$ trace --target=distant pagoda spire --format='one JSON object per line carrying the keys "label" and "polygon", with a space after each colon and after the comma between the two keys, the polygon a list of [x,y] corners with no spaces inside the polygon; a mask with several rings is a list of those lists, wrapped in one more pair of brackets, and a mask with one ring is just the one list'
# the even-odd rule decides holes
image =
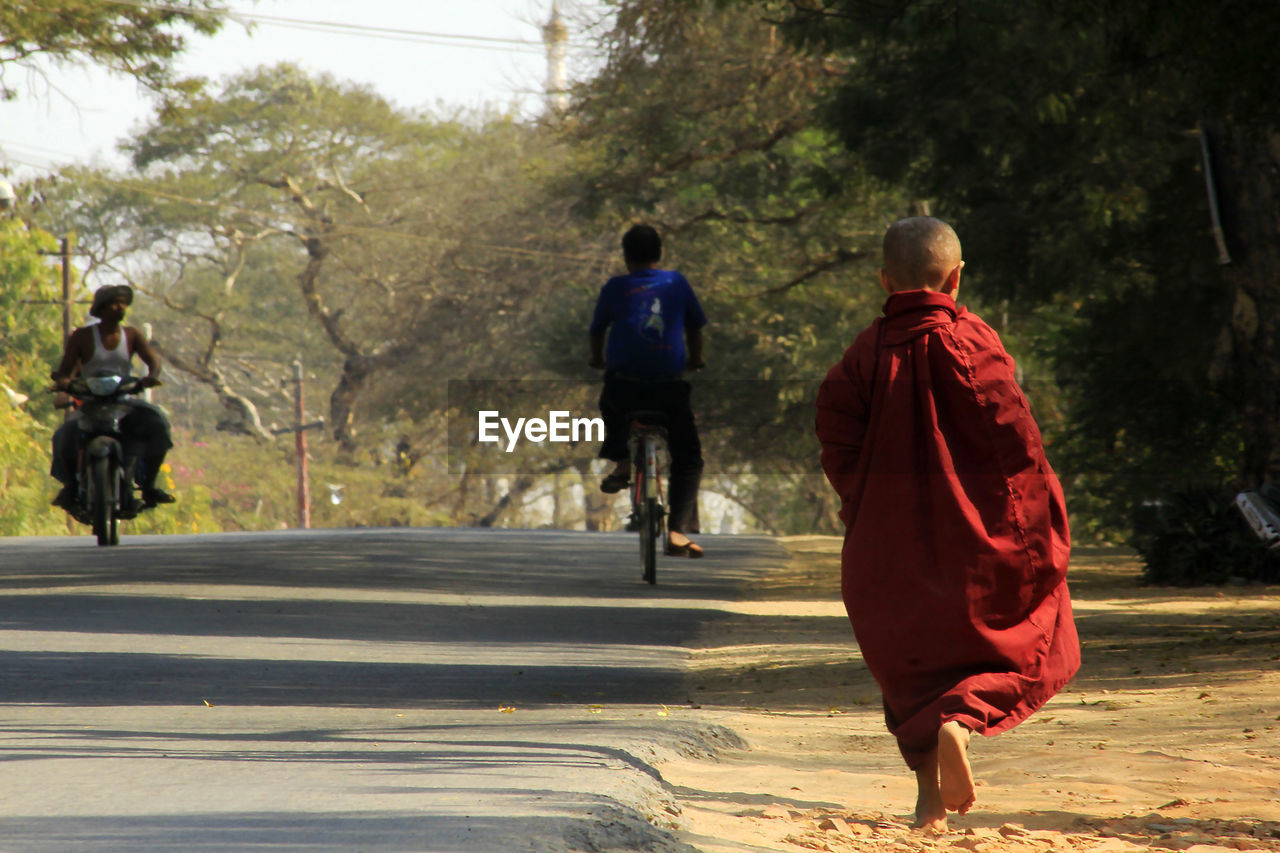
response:
{"label": "distant pagoda spire", "polygon": [[567,110],[569,103],[566,68],[568,31],[559,10],[557,0],[553,0],[550,19],[541,31],[547,54],[547,75],[545,87],[545,94],[548,110],[554,113],[561,114]]}

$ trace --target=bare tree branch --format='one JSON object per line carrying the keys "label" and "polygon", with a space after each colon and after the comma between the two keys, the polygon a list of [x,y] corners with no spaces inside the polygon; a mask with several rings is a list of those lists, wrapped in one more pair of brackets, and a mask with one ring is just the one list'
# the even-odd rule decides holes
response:
{"label": "bare tree branch", "polygon": [[825,259],[788,281],[781,285],[751,294],[747,298],[758,298],[783,293],[821,274],[857,261],[875,257],[877,253],[866,250],[857,250],[837,249],[834,255]]}
{"label": "bare tree branch", "polygon": [[219,429],[241,432],[263,441],[272,441],[272,436],[263,426],[256,406],[244,396],[236,392],[229,386],[221,372],[216,366],[203,364],[186,359],[179,354],[153,341],[152,346],[173,366],[210,387],[217,395],[224,408],[233,416],[219,423]]}

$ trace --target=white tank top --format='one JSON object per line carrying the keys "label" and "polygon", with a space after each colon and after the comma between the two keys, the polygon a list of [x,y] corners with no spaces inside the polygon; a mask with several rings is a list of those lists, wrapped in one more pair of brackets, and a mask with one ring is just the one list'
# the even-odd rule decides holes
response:
{"label": "white tank top", "polygon": [[91,326],[94,340],[94,354],[82,367],[82,374],[89,377],[114,374],[127,377],[131,375],[131,355],[128,348],[127,335],[123,326],[120,330],[120,340],[116,348],[109,350],[104,347],[98,324]]}

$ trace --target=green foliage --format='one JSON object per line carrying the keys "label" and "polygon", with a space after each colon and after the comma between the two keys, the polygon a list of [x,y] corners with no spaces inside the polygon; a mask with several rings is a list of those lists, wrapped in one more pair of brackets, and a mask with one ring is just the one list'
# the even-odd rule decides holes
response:
{"label": "green foliage", "polygon": [[179,498],[174,504],[160,505],[142,514],[128,523],[128,532],[136,535],[145,534],[169,535],[218,532],[224,529],[213,508],[211,491],[206,485],[195,483],[186,483],[180,493],[174,477],[174,455],[181,455],[175,449],[162,467],[156,484]]}
{"label": "green foliage", "polygon": [[368,90],[283,66],[255,69],[225,82],[216,93],[183,92],[170,98],[150,125],[127,145],[135,168],[127,178],[86,171],[71,172],[47,196],[50,227],[78,229],[99,270],[127,277],[149,297],[133,316],[150,318],[168,361],[216,393],[226,410],[255,406],[265,425],[292,417],[278,384],[298,357],[304,362],[313,405],[327,404],[326,422],[351,455],[379,437],[381,422],[428,416],[442,405],[447,377],[525,372],[535,359],[528,350],[503,345],[528,332],[543,297],[557,287],[575,234],[559,206],[536,194],[542,174],[557,167],[558,148],[546,135],[497,114],[437,116],[399,111]]}
{"label": "green foliage", "polygon": [[0,218],[0,371],[13,389],[29,397],[24,410],[46,424],[55,421],[50,395],[43,392],[49,384],[49,373],[61,352],[61,323],[58,315],[61,293],[59,273],[44,254],[56,251],[57,243],[49,233],[30,227],[15,218]]}
{"label": "green foliage", "polygon": [[[0,70],[8,63],[30,64],[41,55],[62,62],[87,60],[130,75],[155,88],[173,84],[171,59],[185,47],[184,30],[207,35],[217,31],[223,19],[220,5],[212,0],[178,0],[165,4],[102,2],[98,0],[60,0],[56,4],[38,0],[8,0],[0,6]],[[12,99],[17,93],[0,83],[0,99]]]}
{"label": "green foliage", "polygon": [[785,29],[795,41],[818,53],[848,59],[824,106],[827,123],[876,175],[933,201],[938,214],[954,222],[965,246],[969,287],[989,305],[1005,303],[1039,362],[1053,367],[1065,423],[1050,426],[1060,443],[1054,450],[1073,508],[1103,535],[1124,529],[1132,507],[1157,495],[1219,479],[1239,461],[1241,432],[1238,386],[1209,381],[1219,339],[1229,322],[1230,301],[1211,238],[1197,127],[1207,118],[1219,117],[1241,127],[1264,125],[1278,115],[1271,82],[1278,63],[1273,45],[1280,23],[1268,4],[1249,0],[1226,7],[1211,1],[1113,3],[1087,0],[1027,4],[1004,0],[915,0],[889,5],[853,0],[790,3]]}
{"label": "green foliage", "polygon": [[[1082,300],[1070,328],[1058,338],[1056,356],[1064,365],[1064,395],[1072,418],[1059,449],[1064,466],[1076,479],[1073,499],[1092,501],[1089,514],[1106,528],[1123,530],[1134,507],[1165,493],[1227,482],[1233,473],[1240,446],[1240,416],[1228,397],[1205,387],[1205,366],[1213,360],[1212,340],[1206,340],[1200,327],[1218,310],[1218,295],[1208,286],[1172,300],[1164,290],[1154,285],[1144,288],[1134,287],[1119,295]],[[1161,336],[1134,334],[1138,322],[1162,330]]]}
{"label": "green foliage", "polygon": [[[399,111],[367,90],[281,66],[254,70],[227,81],[215,95],[197,91],[174,94],[146,130],[128,145],[135,166],[128,176],[74,169],[43,189],[41,216],[55,230],[77,230],[97,276],[129,280],[140,295],[130,320],[150,322],[169,367],[163,396],[178,422],[198,433],[215,423],[234,430],[254,427],[248,410],[262,417],[255,434],[274,447],[264,428],[293,421],[291,393],[280,385],[298,356],[304,364],[309,418],[322,411],[353,471],[407,436],[414,456],[440,460],[413,470],[443,469],[442,412],[449,378],[536,376],[540,354],[532,344],[552,303],[580,265],[595,263],[592,239],[567,212],[568,204],[541,192],[545,177],[562,167],[563,146],[543,130],[496,114],[440,116]],[[478,489],[443,510],[414,503],[420,492],[371,500],[380,471],[372,471],[335,517],[350,523],[422,523],[424,519],[487,517],[497,497]],[[211,499],[221,524],[231,529],[277,523],[294,515],[264,499],[249,506],[213,486]],[[448,488],[432,479],[433,501]],[[334,472],[335,484],[356,475]],[[317,502],[317,524],[328,519]]]}
{"label": "green foliage", "polygon": [[1280,579],[1280,559],[1259,542],[1235,509],[1232,490],[1210,487],[1201,487],[1174,493],[1166,498],[1152,501],[1142,508],[1146,517],[1140,520],[1135,544],[1144,561],[1144,578],[1148,583],[1179,586],[1249,582],[1273,583]]}
{"label": "green foliage", "polygon": [[224,192],[236,186],[266,189],[286,175],[313,175],[328,166],[333,187],[361,158],[375,160],[401,149],[412,129],[405,116],[365,86],[340,83],[326,74],[314,78],[294,65],[282,64],[252,69],[225,81],[217,93],[200,91],[175,93],[161,106],[153,123],[125,146],[139,172],[184,174],[191,178],[202,176],[209,189]]}
{"label": "green foliage", "polygon": [[[848,67],[829,105],[828,120],[852,149],[864,155],[875,174],[907,183],[921,196],[939,201],[942,214],[957,221],[971,268],[993,296],[1031,307],[1061,294],[1112,293],[1129,285],[1126,270],[1137,264],[1161,276],[1172,269],[1149,266],[1182,240],[1199,246],[1206,265],[1214,260],[1205,239],[1203,180],[1198,173],[1199,145],[1194,133],[1202,107],[1169,71],[1153,21],[1190,23],[1191,9],[1134,11],[1135,4],[1077,2],[1039,4],[1032,8],[1009,0],[901,4],[901,15],[859,0],[824,3],[825,15],[799,15],[792,24],[803,36],[829,50],[853,52],[858,61]],[[1204,2],[1205,17],[1219,18]],[[827,26],[834,14],[843,25]]]}
{"label": "green foliage", "polygon": [[[598,73],[576,88],[570,113],[527,124],[499,114],[428,115],[400,111],[365,89],[284,66],[251,70],[217,87],[172,91],[152,122],[127,145],[134,166],[126,176],[76,169],[42,191],[41,222],[53,233],[77,232],[94,277],[139,285],[133,321],[150,320],[174,370],[163,394],[187,432],[173,455],[175,486],[190,500],[153,523],[252,530],[294,524],[292,445],[284,439],[247,444],[206,430],[241,402],[253,405],[267,427],[294,420],[284,380],[297,357],[305,364],[308,412],[322,411],[342,447],[314,442],[315,524],[522,523],[535,517],[497,506],[542,495],[551,472],[576,485],[590,485],[590,466],[571,454],[539,456],[502,487],[447,471],[448,379],[597,380],[585,367],[585,329],[597,289],[622,267],[617,238],[631,221],[650,220],[666,238],[666,265],[684,270],[708,310],[708,371],[694,381],[712,487],[738,498],[768,530],[837,530],[832,496],[817,474],[811,405],[814,385],[882,305],[875,274],[883,228],[921,198],[958,226],[969,262],[962,298],[996,327],[1018,360],[1055,464],[1066,482],[1078,538],[1114,536],[1129,524],[1130,508],[1163,494],[1221,480],[1245,440],[1237,385],[1205,382],[1230,307],[1214,264],[1195,127],[1208,109],[1227,119],[1273,114],[1271,30],[1278,19],[1250,0],[1223,12],[1204,0],[1135,3],[914,0],[888,5],[860,0],[612,1],[595,36]],[[23,342],[6,350],[31,354],[26,370],[48,371],[40,344]],[[404,443],[415,460],[407,475],[390,465],[388,448]],[[7,333],[40,329],[33,315],[12,315]],[[328,503],[328,483],[345,486],[343,503]]]}
{"label": "green foliage", "polygon": [[[823,531],[834,531],[834,513],[812,506],[813,499],[832,501],[829,488],[815,494],[806,485],[817,470],[817,447],[812,434],[812,392],[819,378],[877,313],[883,298],[875,279],[883,227],[905,212],[906,202],[891,188],[871,178],[813,111],[830,75],[824,58],[795,50],[777,36],[764,7],[725,8],[712,4],[630,0],[610,4],[616,14],[611,29],[600,34],[602,71],[576,91],[577,102],[564,127],[576,164],[553,188],[608,235],[606,264],[573,292],[578,302],[563,309],[549,351],[585,355],[585,330],[595,295],[608,276],[623,272],[617,239],[632,221],[649,221],[664,235],[664,265],[685,272],[711,320],[706,332],[708,369],[695,380],[695,400],[712,487],[739,495],[769,529],[809,531],[817,518]],[[740,487],[745,477],[762,490],[756,501]],[[780,499],[782,482],[789,483],[796,499]]]}
{"label": "green foliage", "polygon": [[[198,438],[179,430],[169,457],[170,477],[179,502],[171,507],[161,507],[153,515],[159,518],[176,507],[185,512],[178,532],[221,530],[273,530],[298,526],[296,457],[292,440],[282,439],[277,443],[263,444],[225,436]],[[333,444],[315,441],[312,433],[308,483],[312,498],[312,527],[377,527],[446,525],[451,523],[448,509],[437,504],[443,490],[437,481],[417,474],[396,472],[390,464],[349,464],[335,461]]]}
{"label": "green foliage", "polygon": [[[66,525],[62,511],[52,508],[49,503],[56,491],[54,482],[48,475],[49,458],[47,449],[51,432],[19,408],[0,397],[0,535],[55,535],[66,532]],[[0,366],[0,380],[7,384],[13,380]]]}

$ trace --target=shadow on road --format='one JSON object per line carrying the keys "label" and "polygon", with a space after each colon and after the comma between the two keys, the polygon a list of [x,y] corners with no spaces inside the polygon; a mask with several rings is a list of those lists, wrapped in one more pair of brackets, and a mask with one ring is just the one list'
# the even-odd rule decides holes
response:
{"label": "shadow on road", "polygon": [[138,537],[115,549],[98,549],[83,539],[7,540],[0,547],[0,703],[95,706],[228,704],[233,705],[359,707],[491,707],[499,703],[681,703],[690,701],[682,677],[683,652],[709,623],[726,616],[715,604],[733,598],[785,558],[780,547],[766,539],[708,537],[707,560],[661,560],[658,587],[641,583],[634,536],[442,529],[438,530],[334,531],[177,537]]}
{"label": "shadow on road", "polygon": [[657,587],[642,585],[636,534],[451,528],[407,529],[296,531],[126,538],[118,548],[98,549],[90,538],[0,538],[0,589],[138,583],[224,584],[346,589],[612,597],[618,595],[676,596],[683,599],[723,598],[736,586],[758,582],[763,571],[786,560],[785,550],[768,537],[704,536],[709,556],[701,561],[659,557]]}

